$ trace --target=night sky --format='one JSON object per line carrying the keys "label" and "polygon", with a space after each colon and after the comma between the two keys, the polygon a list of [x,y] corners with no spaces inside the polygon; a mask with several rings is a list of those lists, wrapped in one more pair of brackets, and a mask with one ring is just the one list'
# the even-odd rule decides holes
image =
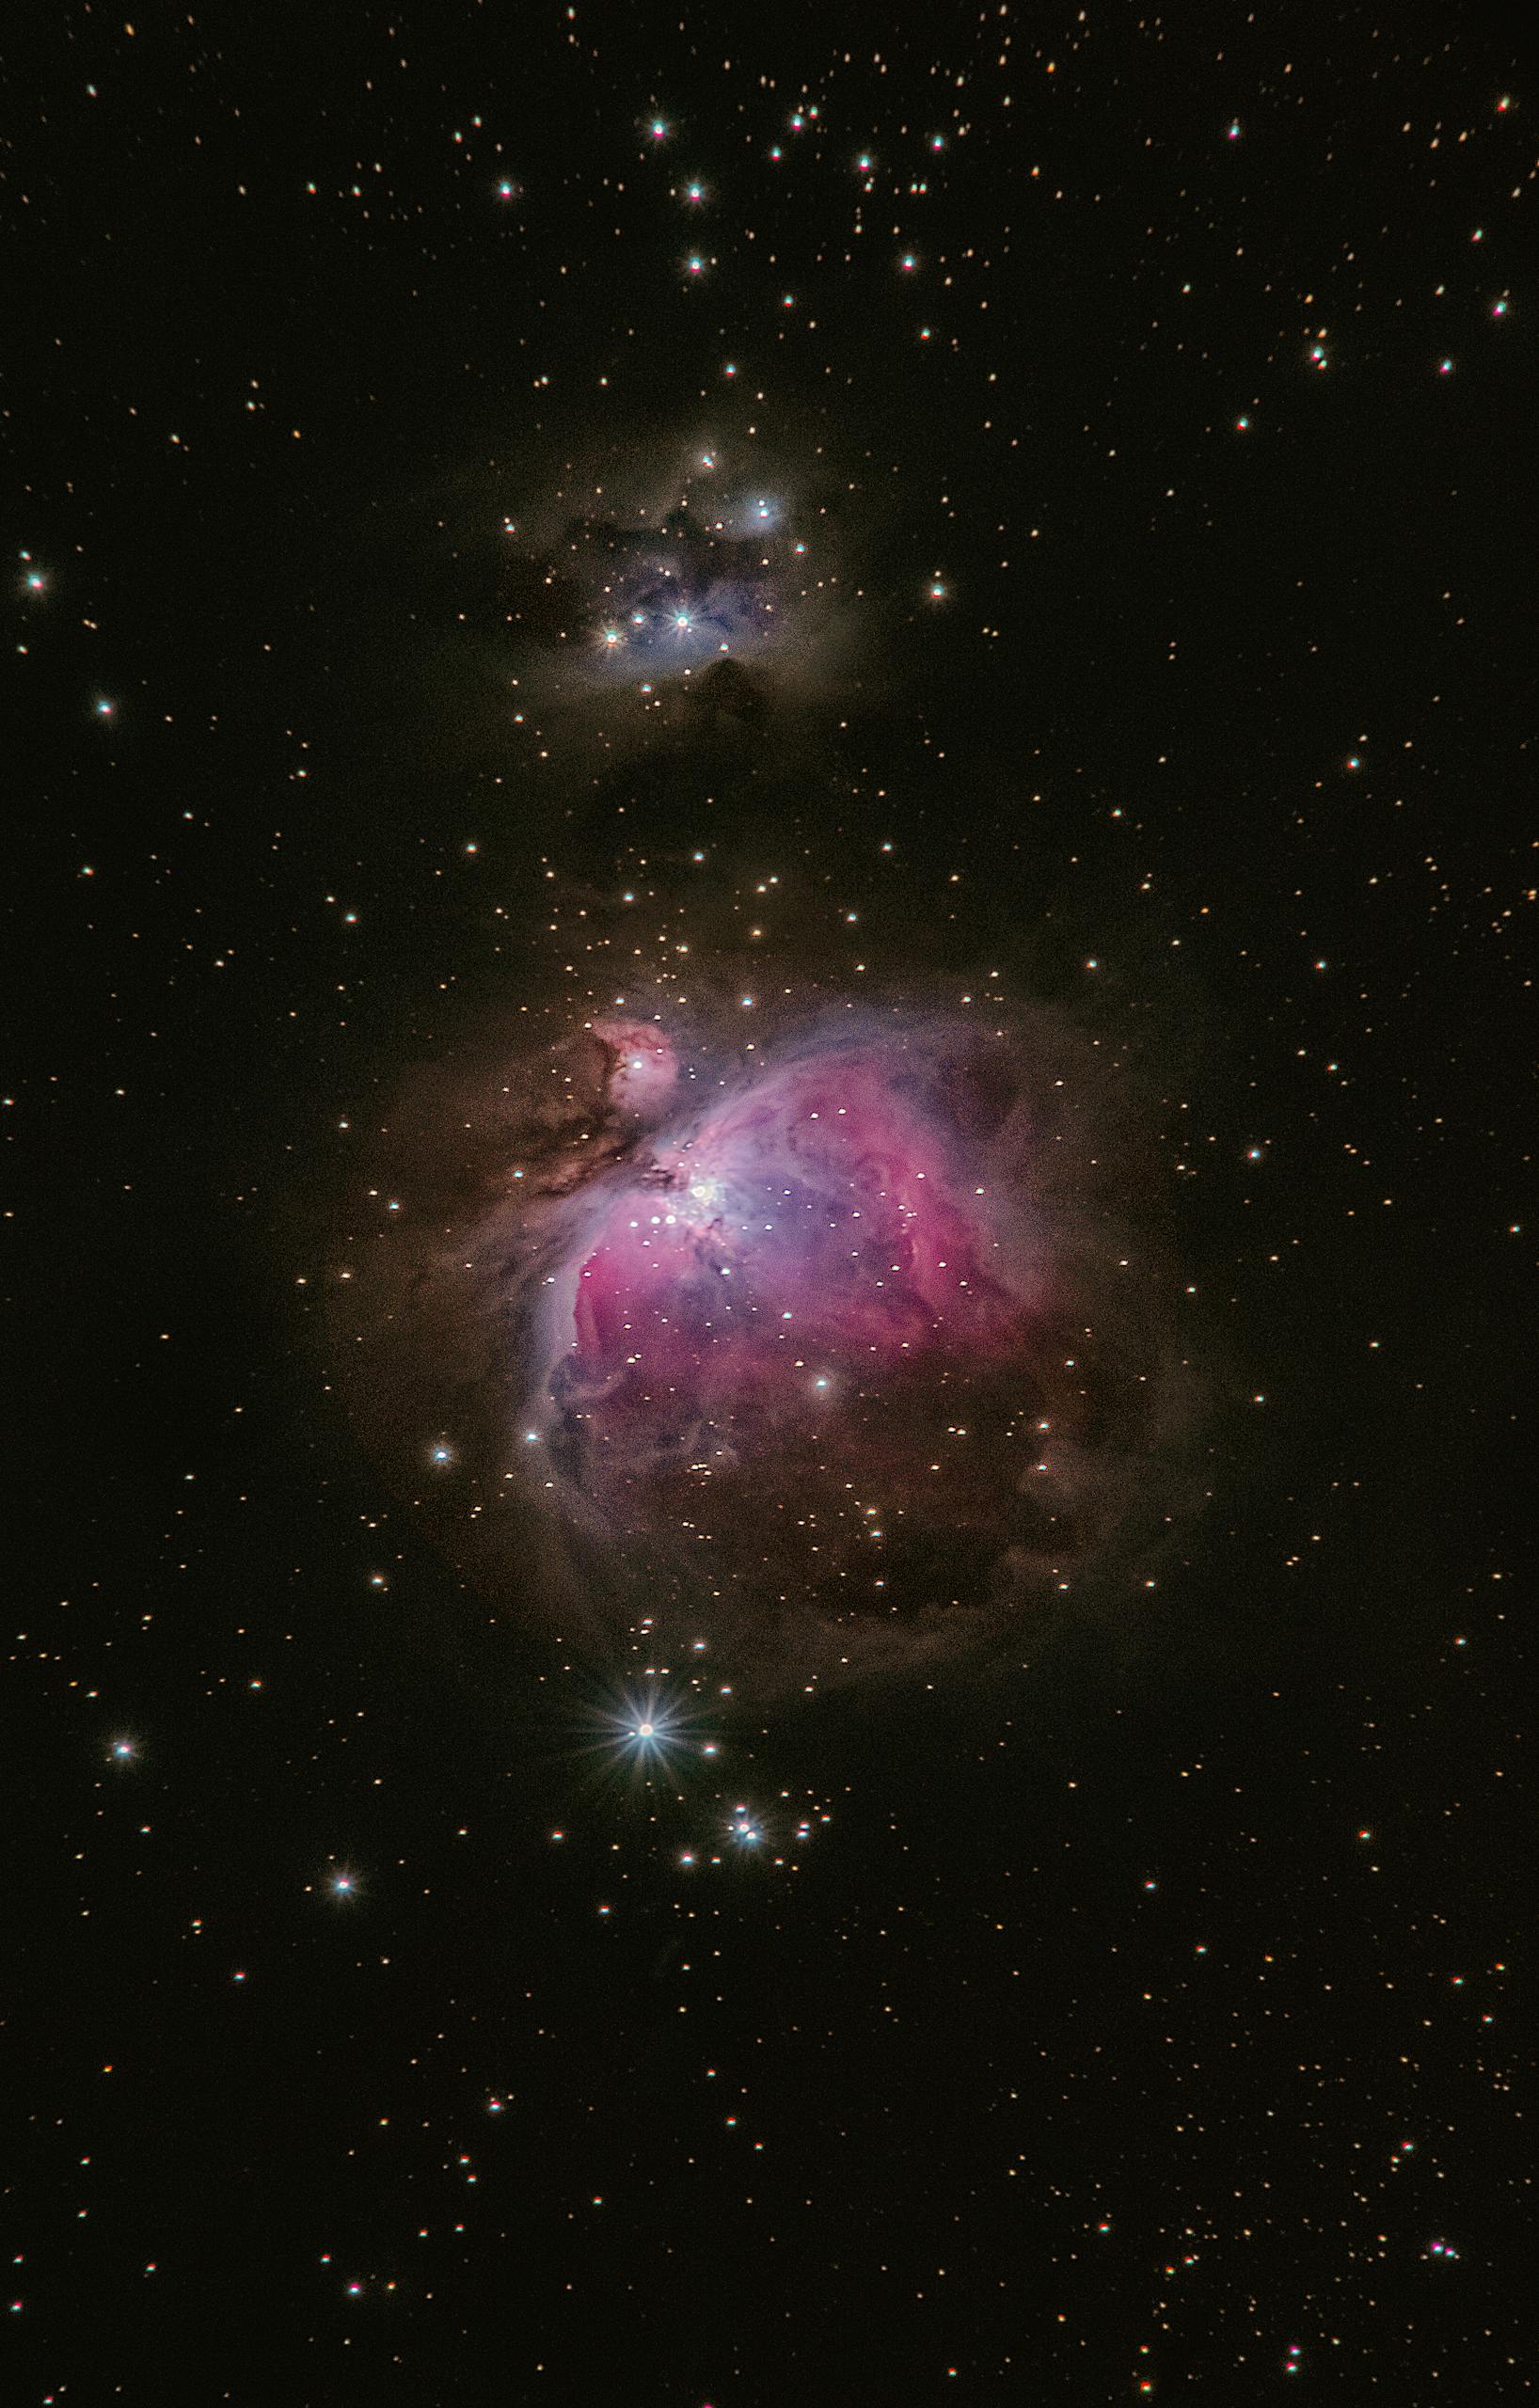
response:
{"label": "night sky", "polygon": [[1510,2399],[1533,2388],[1522,1984],[1534,1860],[1521,1775],[1531,1653],[1533,996],[1531,144],[1522,71],[1482,11],[932,9],[905,31],[858,7],[338,6],[37,12],[6,66],[9,1295],[13,1367],[5,2403],[856,2402]]}

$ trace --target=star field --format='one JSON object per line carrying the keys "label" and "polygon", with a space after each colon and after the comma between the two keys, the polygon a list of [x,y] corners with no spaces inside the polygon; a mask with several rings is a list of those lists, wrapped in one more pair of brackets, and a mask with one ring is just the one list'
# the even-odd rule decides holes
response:
{"label": "star field", "polygon": [[1007,0],[919,24],[843,11],[494,8],[54,15],[10,80],[10,1047],[4,1086],[16,1418],[9,1683],[16,1712],[5,2401],[862,2403],[1164,2398],[1504,2401],[1534,2388],[1525,2130],[1533,1235],[1529,385],[1535,157],[1523,71],[1483,18],[1035,16]]}

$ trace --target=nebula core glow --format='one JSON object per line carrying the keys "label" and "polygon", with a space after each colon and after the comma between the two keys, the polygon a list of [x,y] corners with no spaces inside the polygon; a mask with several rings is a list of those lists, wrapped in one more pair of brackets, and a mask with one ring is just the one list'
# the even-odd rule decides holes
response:
{"label": "nebula core glow", "polygon": [[990,1225],[985,1189],[968,1186],[962,1133],[929,1075],[925,1033],[814,1044],[681,1120],[603,1182],[548,1292],[534,1399],[574,1507],[627,1535],[655,1541],[662,1530],[728,1531],[736,1578],[752,1579],[754,1559],[832,1604],[843,1584],[883,1588],[890,1556],[922,1530],[996,1521],[995,1499],[973,1473],[980,1450],[961,1450],[958,1484],[947,1437],[983,1414],[1001,1362],[1015,1364],[1029,1350],[1039,1296],[1029,1244],[1008,1249]]}
{"label": "nebula core glow", "polygon": [[334,1285],[336,1354],[358,1417],[477,1591],[525,1620],[542,1613],[610,1662],[639,1629],[653,1658],[707,1649],[738,1694],[769,1694],[1010,1646],[1071,1596],[1128,1595],[1172,1509],[1196,1392],[1176,1336],[1170,1268],[1157,1230],[1129,1211],[1143,1137],[1133,1086],[1088,1037],[1046,1009],[828,1006],[744,1038],[749,999],[722,991],[703,1010],[601,1015],[555,1041],[516,1036],[474,1071],[425,1073],[404,1091],[388,1133],[400,1198],[357,1275]]}

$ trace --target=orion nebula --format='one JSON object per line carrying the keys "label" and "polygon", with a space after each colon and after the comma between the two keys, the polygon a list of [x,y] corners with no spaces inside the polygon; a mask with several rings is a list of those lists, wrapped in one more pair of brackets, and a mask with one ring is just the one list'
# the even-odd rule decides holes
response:
{"label": "orion nebula", "polygon": [[358,1418],[475,1592],[500,1612],[579,1635],[597,1661],[708,1652],[750,1697],[965,1658],[1026,1637],[1074,1601],[1132,1596],[1184,1495],[1182,1453],[1199,1406],[1164,1234],[1147,1208],[1136,1077],[1094,1037],[1045,1006],[837,999],[761,1011],[757,998],[695,983],[694,1000],[624,1001],[562,1030],[528,1011],[469,1067],[426,1068],[404,1085],[384,1132],[372,1231],[348,1229],[333,1287],[335,1354]]}

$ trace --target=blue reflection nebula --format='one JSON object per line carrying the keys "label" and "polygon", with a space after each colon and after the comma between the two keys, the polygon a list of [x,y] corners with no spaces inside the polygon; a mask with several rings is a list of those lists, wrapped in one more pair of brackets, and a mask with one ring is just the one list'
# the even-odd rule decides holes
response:
{"label": "blue reflection nebula", "polygon": [[784,568],[774,533],[781,509],[773,496],[756,495],[723,502],[708,520],[683,504],[656,528],[624,527],[612,521],[584,521],[568,531],[595,606],[590,643],[598,659],[625,678],[695,670],[725,657],[742,660],[762,652],[778,632]]}

